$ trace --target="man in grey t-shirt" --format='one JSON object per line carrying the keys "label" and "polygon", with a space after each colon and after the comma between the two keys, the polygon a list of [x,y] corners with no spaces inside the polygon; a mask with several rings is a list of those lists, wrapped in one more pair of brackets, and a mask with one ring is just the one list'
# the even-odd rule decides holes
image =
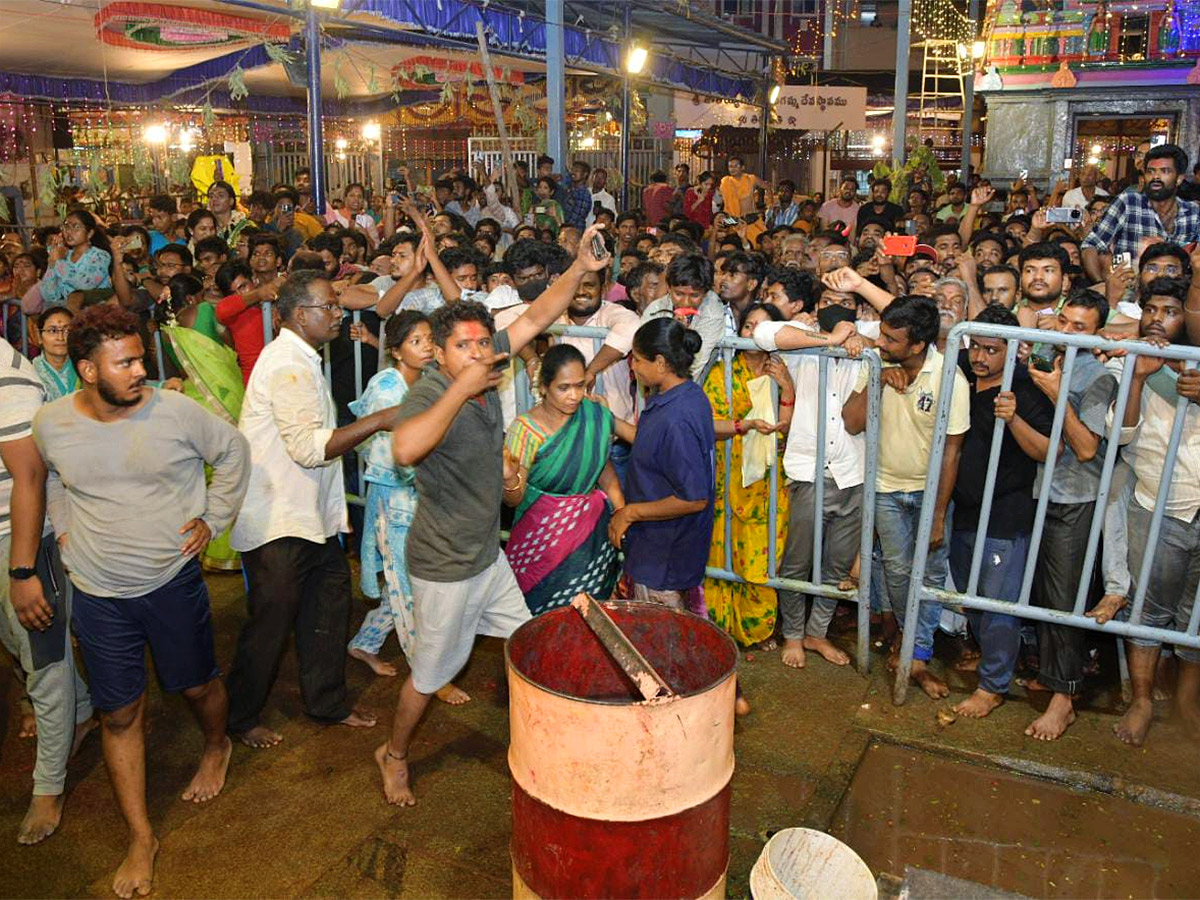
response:
{"label": "man in grey t-shirt", "polygon": [[[139,318],[117,306],[97,304],[73,320],[67,346],[83,389],[42,408],[34,419],[33,437],[48,467],[47,503],[74,589],[73,627],[91,680],[93,704],[100,712],[104,755],[118,803],[131,833],[127,855],[114,876],[113,892],[126,898],[150,892],[158,844],[151,827],[145,800],[145,646],[149,644],[163,689],[184,694],[204,734],[204,748],[197,772],[181,797],[192,802],[210,801],[223,787],[232,747],[225,730],[228,703],[216,663],[209,600],[197,558],[212,537],[231,524],[247,486],[249,447],[237,430],[181,394],[147,388]],[[205,463],[214,468],[210,485],[205,487]]]}
{"label": "man in grey t-shirt", "polygon": [[506,637],[531,616],[515,578],[499,546],[500,509],[504,491],[520,488],[517,464],[504,454],[501,404],[495,390],[509,357],[520,352],[565,312],[586,272],[599,271],[611,262],[608,253],[596,258],[591,247],[601,228],[594,226],[583,235],[576,260],[517,320],[498,333],[485,305],[464,300],[439,309],[432,317],[437,367],[408,390],[392,435],[397,464],[417,467],[418,508],[408,534],[407,559],[412,583],[417,635],[409,660],[411,671],[399,693],[390,739],[375,751],[388,803],[409,807],[417,802],[408,781],[407,753],[413,733],[432,696],[464,667],[477,635]]}

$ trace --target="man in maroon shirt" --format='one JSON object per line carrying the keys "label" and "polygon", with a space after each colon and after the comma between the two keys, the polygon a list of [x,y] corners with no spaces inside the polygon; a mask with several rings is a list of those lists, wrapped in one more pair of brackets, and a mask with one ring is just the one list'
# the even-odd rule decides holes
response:
{"label": "man in maroon shirt", "polygon": [[650,177],[650,184],[643,190],[642,201],[643,216],[648,226],[658,226],[660,222],[670,214],[670,207],[674,191],[669,184],[667,174],[660,170],[654,172]]}

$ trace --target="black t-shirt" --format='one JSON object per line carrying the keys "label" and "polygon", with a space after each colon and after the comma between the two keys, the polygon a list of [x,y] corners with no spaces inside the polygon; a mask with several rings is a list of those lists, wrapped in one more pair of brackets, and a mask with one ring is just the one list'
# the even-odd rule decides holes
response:
{"label": "black t-shirt", "polygon": [[894,228],[896,222],[905,215],[902,207],[889,201],[884,203],[881,211],[873,202],[867,202],[860,207],[857,216],[856,230],[860,231],[868,221],[874,220],[884,223],[890,223],[889,227]]}
{"label": "black t-shirt", "polygon": [[[967,350],[959,354],[960,368],[964,368],[970,385],[970,427],[964,437],[961,459],[953,495],[954,504],[953,525],[955,530],[974,531],[978,528],[995,420],[994,403],[1000,387],[977,391],[977,380],[967,363]],[[1031,532],[1036,506],[1032,491],[1039,464],[1023,452],[1009,428],[1004,428],[988,532],[990,537],[1005,539]],[[1055,407],[1032,382],[1024,365],[1017,363],[1014,373],[1012,391],[1016,395],[1017,415],[1042,435],[1050,435]]]}
{"label": "black t-shirt", "polygon": [[[329,345],[331,391],[334,397],[338,412],[338,427],[352,423],[355,418],[349,409],[349,403],[355,399],[355,342],[350,337],[350,327],[353,321],[352,313],[347,312],[343,317],[339,334]],[[361,343],[362,365],[359,393],[364,390],[371,377],[379,371],[379,359],[378,350],[366,343]],[[360,321],[382,342],[382,321],[374,309],[360,310]]]}

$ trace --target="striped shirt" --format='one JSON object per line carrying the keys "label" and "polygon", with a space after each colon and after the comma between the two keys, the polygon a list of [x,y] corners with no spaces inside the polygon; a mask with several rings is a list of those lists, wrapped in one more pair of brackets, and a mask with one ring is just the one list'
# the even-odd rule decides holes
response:
{"label": "striped shirt", "polygon": [[[4,339],[0,337],[0,443],[15,441],[32,436],[32,422],[34,415],[43,402],[44,388],[32,364]],[[13,479],[0,459],[0,537],[7,537],[11,532],[10,505]]]}

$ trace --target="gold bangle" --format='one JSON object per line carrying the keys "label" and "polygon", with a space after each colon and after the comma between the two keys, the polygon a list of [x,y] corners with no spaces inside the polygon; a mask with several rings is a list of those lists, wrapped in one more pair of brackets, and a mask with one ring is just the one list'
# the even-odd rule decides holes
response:
{"label": "gold bangle", "polygon": [[522,486],[523,480],[520,472],[518,470],[517,477],[517,481],[516,486],[510,487],[506,484],[503,484],[504,491],[507,493],[516,491]]}

